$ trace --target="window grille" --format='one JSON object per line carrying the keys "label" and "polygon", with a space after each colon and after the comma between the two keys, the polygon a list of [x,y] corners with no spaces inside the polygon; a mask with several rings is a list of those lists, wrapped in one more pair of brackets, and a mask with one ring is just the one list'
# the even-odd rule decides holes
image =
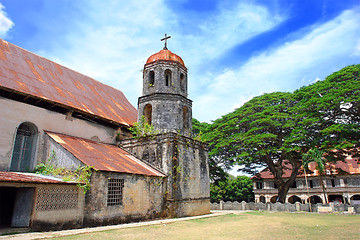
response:
{"label": "window grille", "polygon": [[44,188],[40,187],[38,190],[38,194],[36,204],[36,210],[39,211],[63,210],[66,209],[77,209],[78,207],[78,189],[70,188],[63,188],[59,187],[53,188]]}
{"label": "window grille", "polygon": [[124,180],[122,179],[108,179],[108,191],[107,206],[111,206],[122,205],[123,203],[123,194]]}

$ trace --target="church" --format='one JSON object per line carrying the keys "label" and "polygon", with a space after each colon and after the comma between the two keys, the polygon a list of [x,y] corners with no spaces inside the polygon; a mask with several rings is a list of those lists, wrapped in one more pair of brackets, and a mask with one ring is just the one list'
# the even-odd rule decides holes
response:
{"label": "church", "polygon": [[[0,104],[1,108],[0,143],[0,227],[26,227],[36,230],[50,230],[114,224],[158,218],[192,216],[210,213],[209,172],[207,145],[192,138],[192,102],[188,97],[188,86],[187,69],[182,58],[168,50],[166,41],[169,37],[165,36],[165,48],[148,58],[143,70],[143,87],[137,108],[133,107],[122,92],[68,68],[0,39]],[[35,169],[41,165],[75,173],[80,169],[87,169],[88,179],[68,179],[35,173]],[[135,123],[142,121],[152,125],[156,132],[150,136],[134,138],[130,129]],[[86,190],[82,187],[87,180],[89,185]]]}

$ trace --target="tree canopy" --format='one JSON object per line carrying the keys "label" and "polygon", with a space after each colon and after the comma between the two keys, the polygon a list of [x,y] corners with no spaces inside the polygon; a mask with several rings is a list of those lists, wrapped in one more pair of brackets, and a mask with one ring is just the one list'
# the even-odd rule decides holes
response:
{"label": "tree canopy", "polygon": [[[343,150],[359,146],[360,132],[360,78],[360,65],[352,65],[330,75],[324,80],[299,89],[293,93],[283,92],[270,93],[255,97],[236,110],[216,120],[210,125],[206,126],[203,139],[210,145],[210,163],[227,170],[235,164],[242,166],[242,171],[253,173],[260,167],[267,166],[274,176],[274,180],[278,187],[279,201],[284,202],[288,190],[295,180],[301,165],[302,155],[306,153],[311,149],[316,148],[327,151],[329,156],[334,153],[333,149],[341,149],[335,153],[340,156]],[[291,170],[290,178],[283,178],[284,170]]]}

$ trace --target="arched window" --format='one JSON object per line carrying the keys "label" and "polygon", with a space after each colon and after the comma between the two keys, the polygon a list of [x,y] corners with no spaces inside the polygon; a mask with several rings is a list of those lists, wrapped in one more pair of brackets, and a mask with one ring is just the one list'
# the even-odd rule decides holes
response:
{"label": "arched window", "polygon": [[185,76],[182,72],[180,75],[180,87],[182,91],[185,91]]}
{"label": "arched window", "polygon": [[154,85],[155,78],[155,74],[154,71],[150,71],[149,74],[149,85],[152,86]]}
{"label": "arched window", "polygon": [[189,127],[189,116],[188,109],[185,105],[183,108],[183,127],[184,129],[188,129]]}
{"label": "arched window", "polygon": [[148,124],[152,124],[152,106],[150,104],[147,104],[146,106],[145,104],[144,113],[145,120]]}
{"label": "arched window", "polygon": [[27,172],[33,170],[34,158],[36,146],[37,136],[37,129],[35,125],[31,123],[26,122],[26,123],[21,123],[17,130],[13,151],[11,163],[10,167],[10,171],[14,171]]}
{"label": "arched window", "polygon": [[165,86],[171,86],[171,74],[172,76],[171,70],[167,69],[166,71],[165,69]]}

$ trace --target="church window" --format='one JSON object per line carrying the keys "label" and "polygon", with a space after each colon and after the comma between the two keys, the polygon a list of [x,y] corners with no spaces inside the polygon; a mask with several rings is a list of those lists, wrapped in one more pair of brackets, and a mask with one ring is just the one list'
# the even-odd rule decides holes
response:
{"label": "church window", "polygon": [[180,75],[180,86],[182,91],[185,91],[185,76],[182,72]]}
{"label": "church window", "polygon": [[184,129],[190,128],[189,127],[189,116],[188,109],[185,105],[183,108],[183,125]]}
{"label": "church window", "polygon": [[171,86],[171,73],[172,75],[171,70],[167,69],[166,71],[165,69],[165,86]]}
{"label": "church window", "polygon": [[155,74],[154,71],[150,71],[149,74],[149,85],[152,86],[154,85],[155,78]]}
{"label": "church window", "polygon": [[17,130],[14,145],[11,163],[10,167],[10,171],[14,171],[27,172],[32,171],[36,146],[37,134],[37,128],[31,123],[26,122],[26,123],[21,123]]}
{"label": "church window", "polygon": [[144,114],[145,120],[148,124],[152,124],[152,106],[150,104],[146,104],[144,110]]}
{"label": "church window", "polygon": [[108,192],[107,197],[108,195],[107,202],[107,206],[111,206],[122,205],[123,203],[123,193],[124,183],[124,179],[114,179],[110,178],[109,180],[108,178]]}

